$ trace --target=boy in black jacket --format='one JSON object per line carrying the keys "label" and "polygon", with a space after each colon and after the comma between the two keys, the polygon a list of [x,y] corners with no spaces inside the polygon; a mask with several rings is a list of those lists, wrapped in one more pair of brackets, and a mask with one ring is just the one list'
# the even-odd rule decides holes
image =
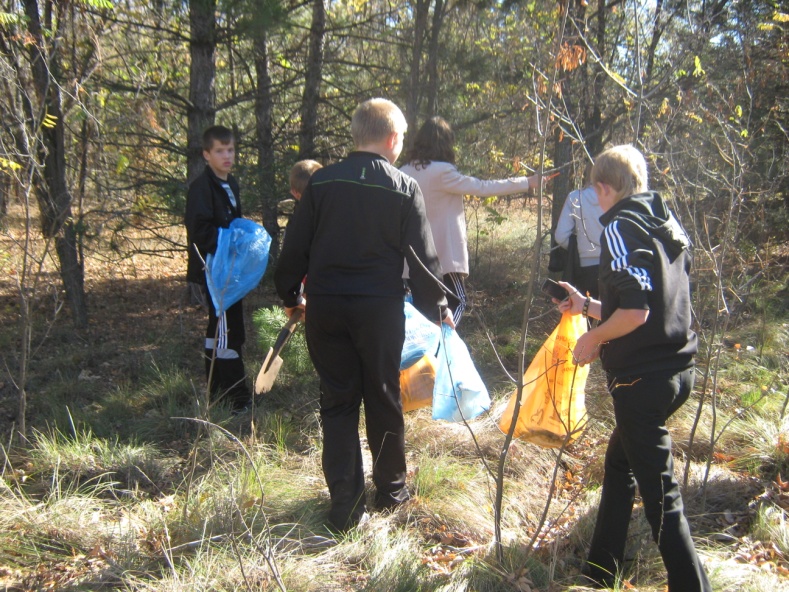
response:
{"label": "boy in black jacket", "polygon": [[559,309],[598,318],[603,322],[580,337],[572,355],[581,366],[600,356],[613,400],[616,424],[606,451],[604,477],[599,512],[586,566],[589,575],[596,584],[610,587],[623,566],[626,539],[637,483],[648,521],[666,567],[669,592],[711,592],[711,586],[694,547],[674,471],[670,436],[664,422],[687,400],[694,384],[694,355],[697,350],[697,336],[691,329],[692,317],[689,284],[691,258],[689,238],[658,193],[648,191],[646,161],[640,151],[629,145],[610,148],[597,157],[590,176],[604,214],[600,219],[604,226],[600,264],[600,301],[585,297],[572,286],[562,282],[572,296],[559,305]]}
{"label": "boy in black jacket", "polygon": [[227,400],[234,411],[241,411],[247,407],[251,399],[246,382],[246,376],[241,351],[245,338],[242,300],[229,307],[219,318],[209,296],[203,262],[208,254],[216,252],[219,228],[228,228],[231,221],[242,216],[238,182],[230,173],[235,157],[235,144],[232,130],[221,126],[213,126],[205,130],[202,141],[206,170],[192,182],[188,191],[185,219],[187,234],[188,256],[187,279],[193,292],[208,309],[209,316],[205,342],[205,371],[213,401]]}
{"label": "boy in black jacket", "polygon": [[340,532],[356,525],[365,513],[364,478],[359,433],[360,405],[364,401],[368,443],[372,453],[376,506],[389,509],[409,499],[406,483],[404,428],[399,382],[399,364],[405,335],[403,269],[404,256],[409,261],[415,306],[430,319],[452,323],[442,290],[414,259],[410,247],[437,278],[442,276],[425,211],[424,200],[416,181],[391,165],[401,152],[406,123],[400,109],[386,99],[371,99],[359,105],[353,115],[351,129],[356,150],[341,162],[314,171],[288,228],[275,275],[275,284],[289,316],[299,305],[300,284],[305,275],[308,300],[305,317],[306,338],[311,358],[321,380],[320,410],[324,435],[322,465],[331,498],[329,525]]}

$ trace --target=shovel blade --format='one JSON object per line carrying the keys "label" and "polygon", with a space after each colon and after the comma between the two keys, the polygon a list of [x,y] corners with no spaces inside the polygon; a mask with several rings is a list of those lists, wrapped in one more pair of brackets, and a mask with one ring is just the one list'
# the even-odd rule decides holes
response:
{"label": "shovel blade", "polygon": [[273,348],[270,348],[258,374],[255,383],[255,393],[259,395],[270,391],[273,385],[283,363],[282,358],[278,355],[272,359],[273,352]]}

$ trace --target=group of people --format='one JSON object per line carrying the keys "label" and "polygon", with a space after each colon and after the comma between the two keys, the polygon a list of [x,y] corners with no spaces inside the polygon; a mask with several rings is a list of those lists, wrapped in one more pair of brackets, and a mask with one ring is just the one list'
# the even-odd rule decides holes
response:
{"label": "group of people", "polygon": [[[411,498],[406,482],[405,434],[399,383],[399,366],[404,337],[404,262],[414,306],[429,319],[455,327],[466,309],[465,280],[469,272],[463,199],[465,195],[502,195],[528,191],[543,181],[538,175],[486,181],[463,175],[456,169],[452,128],[440,116],[428,119],[418,132],[400,170],[393,165],[401,154],[407,124],[401,111],[393,102],[378,97],[359,104],[352,117],[351,132],[355,148],[343,161],[323,167],[314,161],[294,167],[290,187],[298,203],[287,230],[273,280],[288,316],[303,309],[307,346],[320,379],[320,412],[323,434],[322,468],[330,493],[329,527],[342,533],[362,521],[367,511],[359,427],[361,405],[364,401],[368,444],[373,458],[374,505],[381,510],[393,509]],[[623,564],[626,535],[638,483],[648,519],[666,565],[671,592],[711,589],[692,542],[672,464],[671,441],[664,422],[687,399],[692,387],[696,337],[691,328],[688,274],[690,259],[687,236],[658,194],[648,191],[646,164],[639,150],[623,145],[600,154],[591,170],[591,185],[578,194],[576,221],[596,205],[601,209],[600,226],[583,225],[589,244],[599,253],[586,259],[599,267],[599,301],[593,280],[581,290],[565,282],[569,297],[558,304],[559,311],[598,318],[601,322],[578,340],[572,356],[582,365],[600,357],[608,377],[617,422],[607,449],[601,505],[585,572],[599,586],[611,585]],[[215,249],[218,229],[241,215],[238,185],[230,173],[234,156],[232,131],[212,126],[203,137],[206,171],[190,185],[185,220],[189,245],[188,280],[210,310],[204,350],[210,393],[227,396],[233,408],[242,409],[250,402],[240,350],[244,337],[241,302],[217,317],[206,294],[205,276],[201,260]]]}

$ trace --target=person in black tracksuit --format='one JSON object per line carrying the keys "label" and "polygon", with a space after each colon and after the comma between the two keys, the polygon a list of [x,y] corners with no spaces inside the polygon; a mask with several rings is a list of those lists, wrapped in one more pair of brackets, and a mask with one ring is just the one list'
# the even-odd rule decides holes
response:
{"label": "person in black tracksuit", "polygon": [[648,521],[666,567],[669,592],[711,592],[711,586],[694,547],[674,471],[670,437],[665,422],[688,398],[694,383],[694,355],[697,350],[697,336],[691,329],[692,320],[689,281],[691,259],[689,238],[658,193],[647,191],[646,163],[642,154],[631,146],[617,146],[599,154],[592,171],[592,181],[604,212],[601,221],[604,225],[600,266],[600,301],[583,296],[572,285],[562,282],[572,296],[558,308],[600,319],[601,323],[578,339],[573,355],[582,366],[600,356],[613,400],[616,424],[607,447],[601,501],[586,567],[587,574],[597,585],[611,586],[624,561],[625,544],[637,483]]}
{"label": "person in black tracksuit", "polygon": [[242,217],[239,186],[236,180],[229,172],[234,162],[235,154],[234,136],[231,130],[221,126],[214,126],[205,130],[203,137],[203,155],[206,160],[206,169],[189,185],[184,222],[186,227],[188,252],[187,278],[193,294],[210,311],[205,341],[205,371],[213,401],[227,400],[234,411],[241,411],[250,404],[251,395],[246,383],[246,375],[242,357],[242,346],[245,340],[242,300],[230,306],[219,318],[209,295],[203,263],[207,255],[216,252],[219,228],[228,228],[233,219]]}
{"label": "person in black tracksuit", "polygon": [[442,277],[425,212],[424,200],[417,183],[392,165],[400,153],[406,124],[400,109],[385,99],[371,99],[359,105],[353,116],[351,129],[356,149],[343,161],[314,171],[288,228],[274,279],[289,316],[300,305],[300,283],[306,274],[305,328],[309,353],[320,378],[320,410],[323,432],[322,466],[331,498],[329,525],[340,532],[357,524],[365,512],[363,463],[358,430],[360,406],[364,401],[367,436],[373,460],[372,478],[376,488],[375,503],[378,508],[392,508],[407,500],[404,427],[399,384],[399,366],[405,331],[402,272],[405,256],[412,270],[414,305],[431,320],[453,323],[441,288],[417,262],[410,248],[435,277]]}

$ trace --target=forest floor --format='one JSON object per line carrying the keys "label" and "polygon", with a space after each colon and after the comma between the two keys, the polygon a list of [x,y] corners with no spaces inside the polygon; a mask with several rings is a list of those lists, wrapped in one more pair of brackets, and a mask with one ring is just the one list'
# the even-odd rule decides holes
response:
{"label": "forest floor", "polygon": [[[433,421],[428,408],[406,414],[406,438],[412,501],[391,513],[372,512],[369,521],[345,535],[335,536],[323,525],[329,501],[321,471],[317,381],[298,334],[283,356],[286,361],[276,387],[251,413],[234,417],[223,407],[206,408],[201,344],[206,314],[188,300],[182,255],[157,256],[156,240],[140,239],[147,252],[121,259],[100,248],[85,259],[90,327],[78,332],[70,325],[50,259],[45,258],[35,286],[21,271],[19,219],[11,217],[0,237],[4,256],[0,263],[0,432],[4,462],[0,484],[0,586],[7,590],[332,590],[403,591],[428,590],[533,591],[584,590],[580,574],[596,512],[605,443],[614,420],[600,368],[594,365],[585,389],[590,428],[562,454],[517,440],[510,446],[504,473],[501,548],[493,546],[495,483],[487,468],[496,469],[504,438],[496,424],[513,390],[498,361],[515,374],[528,278],[532,212],[509,205],[505,223],[478,235],[473,219],[470,225],[473,306],[458,329],[492,395],[493,408],[467,425]],[[689,471],[684,496],[694,538],[716,591],[789,590],[789,449],[789,421],[785,418],[787,319],[767,339],[749,327],[732,330],[720,355],[715,416],[706,403],[692,449],[688,444],[701,388],[671,421],[678,477]],[[630,530],[626,563],[618,589],[665,590],[665,574],[638,502]],[[259,288],[245,299],[248,373],[253,377],[283,316],[258,313],[277,305],[268,274]],[[18,281],[30,288],[33,330],[27,378],[27,445],[13,444],[22,354]],[[559,320],[549,303],[535,294],[527,350],[533,353]],[[170,240],[183,240],[178,227],[168,230]],[[365,449],[368,478],[372,460]]]}

